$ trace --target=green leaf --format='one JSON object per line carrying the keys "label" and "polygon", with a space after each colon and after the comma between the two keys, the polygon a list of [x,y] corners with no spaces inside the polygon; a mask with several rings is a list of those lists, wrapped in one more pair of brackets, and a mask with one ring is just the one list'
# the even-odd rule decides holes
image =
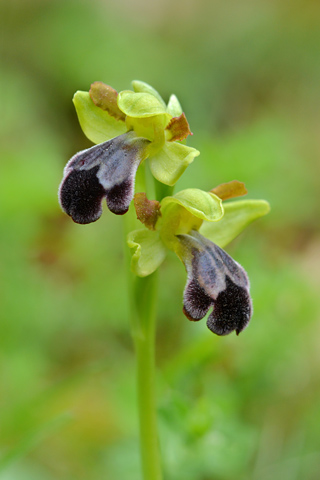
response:
{"label": "green leaf", "polygon": [[175,184],[187,167],[200,153],[199,151],[191,147],[188,147],[179,143],[172,143],[166,142],[160,151],[149,159],[151,172],[156,179],[165,184],[171,186]]}
{"label": "green leaf", "polygon": [[199,232],[222,248],[224,247],[240,234],[245,227],[258,218],[267,214],[271,210],[268,202],[261,200],[243,200],[223,204],[224,210],[224,216],[219,222],[215,223],[203,222],[202,226],[200,227]]}
{"label": "green leaf", "polygon": [[171,117],[176,117],[180,116],[183,112],[181,105],[177,97],[173,94],[170,97],[167,107],[167,113],[168,113],[173,116]]}
{"label": "green leaf", "polygon": [[96,144],[102,143],[126,132],[127,128],[125,123],[114,118],[115,117],[110,116],[108,112],[101,109],[93,103],[88,92],[81,91],[77,91],[72,99],[75,106],[81,128],[89,140]]}
{"label": "green leaf", "polygon": [[127,238],[127,244],[133,251],[131,263],[131,270],[138,276],[143,277],[151,274],[159,267],[165,258],[166,254],[166,249],[161,240],[160,241],[159,232],[143,229],[130,232]]}
{"label": "green leaf", "polygon": [[143,92],[137,93],[130,91],[121,91],[118,96],[118,106],[127,116],[137,118],[149,117],[166,113],[169,122],[171,116],[167,114],[165,106],[152,94]]}
{"label": "green leaf", "polygon": [[139,93],[147,93],[152,95],[159,100],[159,101],[164,107],[166,106],[164,101],[160,95],[153,87],[146,83],[141,81],[135,80],[136,81],[132,81],[132,84],[134,92]]}
{"label": "green leaf", "polygon": [[209,192],[194,188],[186,189],[179,192],[173,196],[164,198],[161,203],[163,209],[167,206],[173,203],[180,205],[193,215],[203,220],[210,222],[215,222],[221,219],[224,215],[224,211],[221,199],[215,195]]}

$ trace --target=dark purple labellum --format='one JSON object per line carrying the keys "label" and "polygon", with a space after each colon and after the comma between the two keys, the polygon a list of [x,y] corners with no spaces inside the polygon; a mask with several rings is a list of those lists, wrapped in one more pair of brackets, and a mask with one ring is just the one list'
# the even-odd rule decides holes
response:
{"label": "dark purple labellum", "polygon": [[59,196],[61,207],[76,223],[85,224],[96,221],[101,215],[102,211],[101,202],[105,196],[108,207],[115,214],[123,214],[127,212],[134,193],[135,174],[140,162],[146,158],[148,146],[150,142],[146,139],[136,136],[134,132],[128,132],[111,140],[77,153],[67,164],[64,171],[64,176],[59,191]]}
{"label": "dark purple labellum", "polygon": [[208,296],[203,288],[199,284],[196,279],[192,278],[192,279],[188,284],[185,290],[184,295],[184,304],[183,311],[189,320],[196,321],[201,319],[205,316],[209,309],[212,304],[213,306],[213,300]]}
{"label": "dark purple labellum", "polygon": [[61,186],[60,193],[60,202],[63,209],[76,223],[85,224],[93,222],[99,219],[102,212],[101,202],[105,194],[105,192],[96,175],[100,166],[96,166],[89,170],[73,170],[66,178]]}
{"label": "dark purple labellum", "polygon": [[252,313],[252,309],[250,296],[246,288],[239,286],[232,282],[229,276],[226,276],[226,289],[218,294],[218,296],[214,303],[214,308],[207,321],[207,325],[210,330],[218,335],[226,335],[235,330],[237,335],[246,327],[250,319]]}
{"label": "dark purple labellum", "polygon": [[235,330],[238,335],[247,325],[252,313],[252,305],[249,290],[249,282],[245,270],[223,250],[212,242],[203,237],[196,231],[191,231],[189,235],[178,235],[179,239],[183,248],[183,259],[188,275],[188,281],[184,293],[184,313],[191,320],[199,320],[205,316],[211,307],[214,307],[207,320],[207,327],[216,335],[226,335]]}
{"label": "dark purple labellum", "polygon": [[[110,211],[116,214],[120,215],[125,214],[128,210],[130,202],[133,197],[133,185],[129,178],[128,180],[124,180],[121,184],[116,185],[107,191],[106,197],[107,205]],[[130,198],[129,205],[128,203],[129,197]]]}

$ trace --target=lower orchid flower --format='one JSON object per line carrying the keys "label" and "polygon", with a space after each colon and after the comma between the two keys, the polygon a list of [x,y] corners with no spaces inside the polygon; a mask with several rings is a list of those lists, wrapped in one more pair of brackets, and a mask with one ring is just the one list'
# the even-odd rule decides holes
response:
{"label": "lower orchid flower", "polygon": [[[137,216],[147,228],[133,231],[128,236],[128,246],[133,249],[131,266],[134,273],[139,276],[147,276],[157,269],[165,258],[167,250],[173,250],[184,264],[187,272],[187,282],[183,297],[183,311],[187,318],[194,321],[200,320],[212,309],[207,320],[207,327],[216,335],[225,335],[234,331],[238,334],[247,326],[252,314],[252,303],[249,291],[249,279],[243,267],[229,256],[222,248],[237,236],[252,221],[268,213],[269,209],[268,203],[262,200],[249,200],[235,201],[222,204],[222,199],[213,193],[194,189],[187,189],[172,196],[164,198],[161,203],[147,200],[145,194],[136,194],[135,201]],[[217,193],[222,192],[218,188]]]}

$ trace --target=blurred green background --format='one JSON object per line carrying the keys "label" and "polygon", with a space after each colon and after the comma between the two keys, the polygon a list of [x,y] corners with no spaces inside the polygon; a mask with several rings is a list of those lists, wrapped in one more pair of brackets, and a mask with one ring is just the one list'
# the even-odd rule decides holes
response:
{"label": "blurred green background", "polygon": [[172,92],[180,99],[194,135],[189,143],[202,152],[177,185],[178,189],[193,186],[209,190],[217,184],[235,179],[245,182],[251,198],[266,198],[272,205],[272,213],[252,225],[227,250],[248,270],[255,311],[250,327],[239,337],[218,338],[210,333],[204,322],[189,323],[182,313],[182,294],[186,276],[182,265],[172,254],[161,270],[157,349],[159,422],[166,480],[318,480],[320,467],[320,307],[319,162],[320,2],[313,0],[182,0],[134,1],[12,0],[1,4],[1,55],[0,274],[0,480],[140,479],[136,411],[133,350],[129,332],[122,239],[122,219],[106,211],[99,222],[84,227],[75,224],[59,210],[56,194],[65,162],[78,150],[91,146],[79,127],[71,99],[76,89],[88,90],[92,81],[101,80],[120,90],[129,88],[131,79],[140,79],[153,85],[167,101]]}

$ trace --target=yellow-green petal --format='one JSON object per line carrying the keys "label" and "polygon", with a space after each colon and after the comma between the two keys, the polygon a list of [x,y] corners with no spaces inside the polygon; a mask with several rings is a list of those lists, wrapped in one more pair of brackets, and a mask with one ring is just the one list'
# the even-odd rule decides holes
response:
{"label": "yellow-green petal", "polygon": [[261,200],[243,200],[228,203],[224,203],[224,216],[219,222],[215,223],[203,222],[199,230],[201,234],[209,239],[222,248],[232,241],[235,238],[253,221],[266,214],[271,210],[268,202]]}
{"label": "yellow-green petal", "polygon": [[148,93],[152,95],[158,99],[163,105],[165,108],[165,103],[161,96],[160,95],[153,87],[146,83],[141,81],[135,80],[131,82],[133,87],[134,92],[141,93]]}
{"label": "yellow-green petal", "polygon": [[183,112],[181,105],[176,95],[172,94],[170,97],[167,107],[167,113],[168,113],[173,116],[171,117],[176,117],[180,116]]}
{"label": "yellow-green petal", "polygon": [[187,167],[200,153],[199,151],[191,147],[186,146],[179,143],[172,143],[166,142],[160,151],[149,159],[151,172],[157,180],[167,185],[173,186],[184,172]]}
{"label": "yellow-green petal", "polygon": [[159,232],[143,229],[130,232],[127,238],[127,244],[133,251],[132,253],[131,266],[132,272],[141,277],[147,276],[154,272],[161,264],[165,258],[166,254],[166,249],[165,247],[160,239]]}
{"label": "yellow-green petal", "polygon": [[182,206],[189,212],[196,217],[209,222],[215,222],[221,219],[224,215],[224,211],[221,199],[215,195],[209,192],[194,188],[190,188],[181,191],[170,197],[166,197],[162,200],[161,204],[163,211],[170,204],[175,203]]}
{"label": "yellow-green petal", "polygon": [[[123,91],[119,93],[117,101],[119,107],[127,116],[137,118],[149,117],[162,114],[166,114],[166,109],[164,105],[152,94],[143,92],[137,93],[130,91]],[[168,121],[172,118],[167,113]]]}
{"label": "yellow-green petal", "polygon": [[127,128],[123,121],[117,120],[106,111],[103,110],[94,104],[90,97],[89,92],[77,91],[72,99],[75,106],[81,128],[89,140],[96,144],[102,143],[118,136],[126,132]]}
{"label": "yellow-green petal", "polygon": [[174,251],[179,255],[180,244],[177,235],[188,234],[192,230],[199,230],[204,220],[212,222],[220,220],[224,213],[221,199],[209,192],[191,188],[179,192],[173,196],[165,197],[161,203],[161,210],[162,216],[158,221],[156,227],[159,230],[161,238],[166,247]]}

